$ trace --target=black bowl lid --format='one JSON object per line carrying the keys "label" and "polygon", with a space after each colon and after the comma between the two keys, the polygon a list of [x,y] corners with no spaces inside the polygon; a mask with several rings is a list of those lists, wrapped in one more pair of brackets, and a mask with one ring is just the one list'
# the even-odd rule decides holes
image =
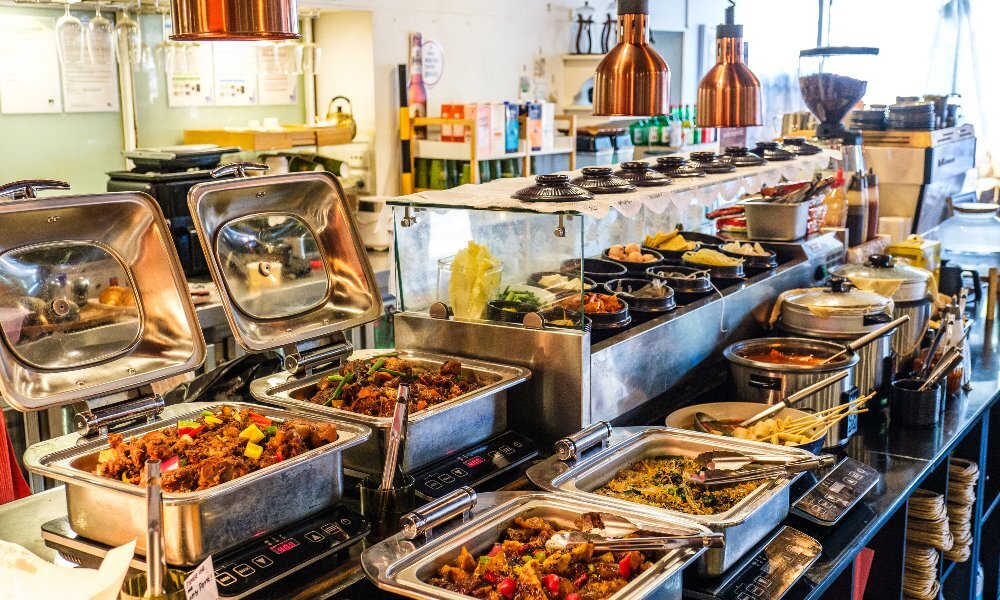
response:
{"label": "black bowl lid", "polygon": [[586,190],[569,182],[569,177],[564,174],[550,174],[548,175],[540,175],[535,178],[535,184],[517,191],[511,196],[516,199],[528,202],[575,202],[593,199],[593,194]]}
{"label": "black bowl lid", "polygon": [[672,183],[672,180],[661,173],[652,169],[648,163],[640,161],[629,161],[621,164],[621,169],[614,173],[616,176],[621,178],[638,187],[648,187],[663,186]]}
{"label": "black bowl lid", "polygon": [[582,175],[572,180],[572,184],[594,194],[626,193],[635,191],[636,187],[628,181],[620,177],[614,175],[611,167],[586,167],[582,169]]}

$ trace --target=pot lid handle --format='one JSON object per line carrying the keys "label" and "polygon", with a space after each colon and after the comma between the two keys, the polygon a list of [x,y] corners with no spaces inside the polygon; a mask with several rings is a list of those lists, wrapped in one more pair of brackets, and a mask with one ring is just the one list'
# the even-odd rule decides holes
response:
{"label": "pot lid handle", "polygon": [[233,162],[218,167],[211,171],[210,175],[214,178],[218,178],[230,175],[234,175],[239,178],[246,178],[248,171],[266,171],[270,168],[265,164],[253,162]]}
{"label": "pot lid handle", "polygon": [[868,264],[874,267],[881,268],[892,268],[894,261],[892,256],[887,254],[871,254],[868,259]]}
{"label": "pot lid handle", "polygon": [[853,287],[849,280],[843,277],[834,276],[830,278],[829,282],[831,291],[835,293],[847,293]]}
{"label": "pot lid handle", "polygon": [[37,197],[36,193],[38,190],[53,189],[70,189],[70,184],[66,182],[57,180],[20,180],[0,186],[0,197],[8,197],[12,200],[33,199]]}

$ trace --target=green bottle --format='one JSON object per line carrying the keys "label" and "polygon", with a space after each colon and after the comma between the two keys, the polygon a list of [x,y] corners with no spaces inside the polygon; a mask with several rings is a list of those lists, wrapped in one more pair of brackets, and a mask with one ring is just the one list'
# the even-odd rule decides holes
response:
{"label": "green bottle", "polygon": [[646,145],[647,141],[646,139],[647,125],[645,120],[641,120],[631,124],[629,127],[631,137],[634,146],[639,146]]}

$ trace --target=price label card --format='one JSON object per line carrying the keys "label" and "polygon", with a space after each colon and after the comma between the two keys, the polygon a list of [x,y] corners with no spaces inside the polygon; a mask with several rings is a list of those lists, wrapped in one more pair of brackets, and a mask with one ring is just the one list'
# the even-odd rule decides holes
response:
{"label": "price label card", "polygon": [[786,526],[781,529],[764,547],[739,568],[734,575],[711,594],[721,600],[779,600],[800,579],[819,556],[822,548],[818,541],[796,529]]}
{"label": "price label card", "polygon": [[880,476],[873,468],[848,457],[839,464],[815,486],[794,503],[793,510],[795,514],[815,523],[826,526],[833,526],[878,483]]}
{"label": "price label card", "polygon": [[185,591],[187,600],[219,600],[219,595],[215,575],[212,557],[210,555],[205,561],[192,571],[190,572],[185,581]]}

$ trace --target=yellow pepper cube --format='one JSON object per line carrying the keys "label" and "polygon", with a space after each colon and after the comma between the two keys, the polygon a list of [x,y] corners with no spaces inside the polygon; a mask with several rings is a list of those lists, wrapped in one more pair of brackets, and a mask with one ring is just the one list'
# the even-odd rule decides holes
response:
{"label": "yellow pepper cube", "polygon": [[239,437],[246,439],[255,444],[265,438],[264,433],[253,423],[240,433]]}
{"label": "yellow pepper cube", "polygon": [[263,452],[263,447],[256,444],[252,442],[248,442],[244,454],[247,457],[253,459],[259,459]]}
{"label": "yellow pepper cube", "polygon": [[206,416],[204,419],[204,423],[208,425],[217,425],[222,424],[222,420],[214,416]]}

